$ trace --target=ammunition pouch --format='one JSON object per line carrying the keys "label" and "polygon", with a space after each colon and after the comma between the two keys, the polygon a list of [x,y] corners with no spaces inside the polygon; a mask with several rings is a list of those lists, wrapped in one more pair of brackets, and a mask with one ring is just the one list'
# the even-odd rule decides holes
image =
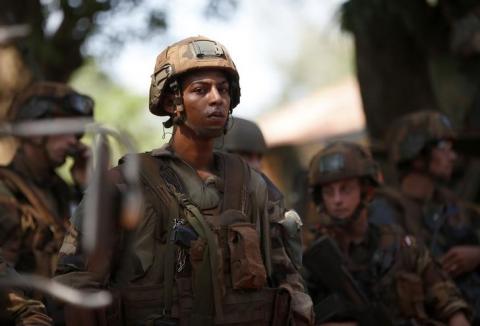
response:
{"label": "ammunition pouch", "polygon": [[266,271],[264,267],[260,250],[260,240],[254,225],[250,223],[236,223],[228,226],[228,247],[230,255],[230,272],[233,290],[244,289],[261,289],[266,283]]}

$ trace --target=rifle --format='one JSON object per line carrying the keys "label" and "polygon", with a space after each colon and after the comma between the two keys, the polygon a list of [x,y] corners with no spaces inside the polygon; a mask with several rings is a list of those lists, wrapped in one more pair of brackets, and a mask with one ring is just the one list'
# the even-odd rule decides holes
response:
{"label": "rifle", "polygon": [[361,326],[394,326],[393,322],[386,312],[383,306],[371,303],[359,287],[349,272],[344,265],[343,256],[339,249],[332,239],[327,236],[323,236],[314,243],[311,248],[304,253],[304,265],[332,294],[318,304],[314,307],[317,324],[328,321],[334,316],[347,314]]}

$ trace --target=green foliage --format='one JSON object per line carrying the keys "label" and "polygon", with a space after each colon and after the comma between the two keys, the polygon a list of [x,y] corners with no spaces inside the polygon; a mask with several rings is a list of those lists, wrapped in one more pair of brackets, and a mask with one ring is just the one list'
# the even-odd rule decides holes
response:
{"label": "green foliage", "polygon": [[[68,80],[76,69],[82,66],[90,54],[99,57],[108,57],[119,52],[125,43],[140,40],[148,40],[154,42],[156,38],[163,37],[167,28],[168,14],[170,6],[181,5],[181,1],[148,0],[8,0],[2,0],[0,4],[0,25],[20,25],[28,28],[30,32],[26,37],[16,40],[16,45],[22,52],[25,60],[34,74],[34,78],[64,82]],[[204,11],[207,16],[226,18],[237,9],[238,0],[205,0],[203,5]]]}
{"label": "green foliage", "polygon": [[95,101],[95,120],[113,127],[120,128],[128,132],[134,139],[140,151],[144,151],[161,146],[165,142],[162,138],[162,119],[154,116],[148,111],[148,103],[147,94],[140,96],[132,93],[128,90],[117,85],[104,74],[100,72],[94,62],[90,61],[73,75],[71,83],[74,88],[93,97]]}

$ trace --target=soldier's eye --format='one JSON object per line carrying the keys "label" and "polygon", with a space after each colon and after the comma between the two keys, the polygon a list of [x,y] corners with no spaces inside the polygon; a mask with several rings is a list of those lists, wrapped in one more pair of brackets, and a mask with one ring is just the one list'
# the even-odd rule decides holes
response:
{"label": "soldier's eye", "polygon": [[218,89],[220,93],[225,94],[229,93],[229,87],[225,86],[223,87],[219,87]]}
{"label": "soldier's eye", "polygon": [[328,187],[324,187],[322,190],[322,195],[325,197],[331,197],[333,194],[333,189],[332,189]]}
{"label": "soldier's eye", "polygon": [[206,89],[203,87],[195,87],[193,90],[194,93],[200,94],[204,94],[206,93]]}

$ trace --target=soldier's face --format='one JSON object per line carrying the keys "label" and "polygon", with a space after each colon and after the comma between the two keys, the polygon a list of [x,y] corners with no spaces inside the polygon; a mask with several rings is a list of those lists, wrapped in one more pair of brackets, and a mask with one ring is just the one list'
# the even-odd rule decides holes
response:
{"label": "soldier's face", "polygon": [[429,172],[434,176],[441,179],[448,181],[451,177],[453,170],[455,161],[457,156],[453,149],[453,145],[451,141],[447,141],[443,140],[445,141],[440,141],[437,145],[432,148],[430,157],[429,168]]}
{"label": "soldier's face", "polygon": [[50,162],[55,167],[61,166],[65,161],[67,156],[74,151],[75,151],[78,146],[79,140],[79,136],[74,134],[67,134],[63,135],[48,136],[45,144],[45,148]]}
{"label": "soldier's face", "polygon": [[228,79],[222,71],[211,69],[206,70],[201,70],[188,74],[182,82],[182,90],[183,100],[186,116],[186,120],[185,125],[194,130],[197,135],[201,137],[212,138],[220,136],[222,133],[228,117],[230,105],[230,92]]}
{"label": "soldier's face", "polygon": [[343,219],[348,218],[354,213],[361,200],[361,184],[359,178],[350,178],[343,180],[332,182],[322,186],[322,198],[327,214]]}

